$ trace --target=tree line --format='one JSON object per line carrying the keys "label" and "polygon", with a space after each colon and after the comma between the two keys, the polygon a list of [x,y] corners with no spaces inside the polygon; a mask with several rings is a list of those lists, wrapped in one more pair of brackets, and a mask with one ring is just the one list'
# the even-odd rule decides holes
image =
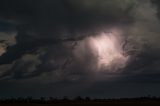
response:
{"label": "tree line", "polygon": [[71,99],[66,96],[64,96],[64,97],[60,99],[55,97],[41,97],[37,99],[34,98],[30,96],[31,97],[25,97],[27,98],[22,97],[14,98],[2,98],[0,99],[0,103],[47,103],[45,104],[52,103],[77,103],[94,102],[92,103],[96,102],[99,103],[108,102],[121,101],[119,102],[124,101],[124,102],[127,101],[160,101],[160,97],[152,96],[141,97],[133,98],[118,98],[104,99],[92,98],[92,99],[89,97],[84,97],[78,96],[72,99]]}

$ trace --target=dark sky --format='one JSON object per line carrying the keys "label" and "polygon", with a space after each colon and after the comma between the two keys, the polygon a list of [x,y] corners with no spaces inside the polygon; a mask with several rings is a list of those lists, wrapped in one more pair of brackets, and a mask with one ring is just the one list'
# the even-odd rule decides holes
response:
{"label": "dark sky", "polygon": [[[160,35],[160,4],[159,0],[1,0],[0,3],[0,97],[16,97],[23,96],[21,97],[31,96],[35,97],[46,96],[61,97],[66,96],[73,97],[78,96],[105,97],[131,97],[151,95],[160,96],[160,41],[159,43]],[[88,48],[84,46],[80,46],[83,42],[87,42],[88,37],[92,37],[97,36],[97,34],[104,31],[109,31],[115,28],[123,32],[122,36],[123,38],[121,43],[125,44],[123,47],[125,53],[130,57],[124,67],[119,68],[119,64],[112,65],[112,68],[101,71],[97,71],[93,66],[97,61],[96,59]],[[75,57],[80,55],[80,58]]]}

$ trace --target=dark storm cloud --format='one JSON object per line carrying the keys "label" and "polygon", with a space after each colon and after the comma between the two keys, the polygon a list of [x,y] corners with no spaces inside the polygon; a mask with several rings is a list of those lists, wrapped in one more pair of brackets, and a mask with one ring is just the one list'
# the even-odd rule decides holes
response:
{"label": "dark storm cloud", "polygon": [[160,1],[158,0],[151,0],[154,5],[156,6],[158,11],[157,10],[157,15],[159,19],[160,17]]}
{"label": "dark storm cloud", "polygon": [[[160,32],[159,30],[160,26],[159,19],[156,17],[159,16],[159,0],[5,0],[0,2],[0,86],[0,93],[4,96],[24,96],[28,95],[39,96],[45,95],[46,96],[62,96],[67,95],[72,96],[83,95],[81,96],[110,97],[144,95],[150,93],[159,95],[160,67],[159,69],[160,61],[160,49],[159,36]],[[109,29],[113,27],[123,27],[124,35],[123,35],[126,39],[126,44],[124,47],[126,54],[130,56],[130,59],[128,64],[121,73],[100,73],[96,74],[88,69],[90,61],[95,63],[95,60],[91,58],[89,53],[85,54],[86,61],[80,62],[73,57],[73,52],[79,42],[83,41],[84,38],[88,36],[93,36],[98,32],[104,29]],[[94,78],[98,76],[98,81]],[[84,51],[89,52],[89,50]]]}
{"label": "dark storm cloud", "polygon": [[[54,63],[49,62],[54,60],[50,58],[58,58],[53,61],[60,61],[61,67],[65,67],[65,64],[73,59],[70,59],[71,55],[62,43],[68,41],[72,42],[83,39],[84,37],[89,35],[90,33],[94,33],[93,30],[97,30],[99,27],[106,26],[111,26],[115,24],[119,25],[120,24],[127,24],[133,21],[130,12],[134,6],[134,2],[126,1],[122,3],[116,0],[112,1],[103,1],[105,0],[99,1],[95,0],[91,2],[87,0],[87,1],[84,0],[75,2],[74,0],[49,0],[45,1],[41,0],[14,0],[16,1],[10,0],[4,0],[6,1],[1,1],[0,6],[0,16],[1,20],[4,20],[12,23],[15,25],[17,33],[16,38],[16,45],[10,46],[6,48],[6,52],[0,58],[0,64],[14,64],[13,68],[11,69],[15,74],[19,75],[28,71],[21,71],[23,72],[17,71],[26,68],[28,63],[24,63],[21,61],[23,65],[19,65],[20,63],[16,61],[21,58],[26,54],[31,54],[35,55],[40,53],[37,51],[46,52],[40,57],[42,64],[37,66],[37,70],[33,75],[47,71],[52,71],[59,66]],[[74,46],[75,44],[71,42],[71,46]],[[59,50],[62,47],[63,51]],[[54,48],[53,45],[57,45]],[[11,73],[9,70],[7,73]]]}
{"label": "dark storm cloud", "polygon": [[[81,66],[87,67],[87,63],[82,64],[75,61],[72,56],[72,51],[76,45],[76,41],[81,40],[87,36],[93,35],[99,30],[104,28],[109,28],[113,26],[121,26],[119,27],[127,26],[126,33],[126,37],[130,40],[129,43],[130,45],[132,41],[139,47],[136,51],[129,50],[130,55],[135,54],[131,52],[136,52],[139,54],[133,55],[133,59],[128,66],[124,72],[129,75],[135,72],[140,74],[144,71],[151,69],[154,65],[156,60],[158,61],[156,64],[159,64],[158,58],[159,59],[158,49],[155,49],[153,54],[152,52],[153,46],[157,46],[159,44],[157,41],[159,32],[157,28],[159,26],[158,21],[156,17],[156,10],[149,0],[147,0],[144,4],[144,0],[139,1],[135,1],[127,0],[123,1],[119,0],[111,0],[113,1],[105,0],[92,0],[92,2],[89,0],[82,0],[80,1],[70,0],[16,0],[6,0],[0,2],[0,19],[10,24],[1,23],[1,27],[2,33],[6,29],[12,29],[16,30],[17,34],[15,37],[16,41],[16,45],[10,45],[4,48],[5,53],[0,56],[0,62],[1,66],[6,65],[11,65],[13,66],[2,74],[1,72],[2,78],[8,76],[15,79],[24,78],[28,78],[32,77],[39,76],[45,73],[49,73],[55,75],[59,79],[69,79],[74,80],[86,75],[89,73],[87,69]],[[145,39],[149,40],[148,45],[151,45],[151,49],[145,50],[143,49],[148,47],[142,47]],[[27,54],[30,55],[36,56],[38,57],[30,60],[22,60]],[[27,67],[34,67],[32,70]],[[67,67],[72,66],[72,69]],[[135,60],[136,57],[139,60]],[[70,45],[69,47],[65,45]],[[77,70],[76,72],[73,70]]]}

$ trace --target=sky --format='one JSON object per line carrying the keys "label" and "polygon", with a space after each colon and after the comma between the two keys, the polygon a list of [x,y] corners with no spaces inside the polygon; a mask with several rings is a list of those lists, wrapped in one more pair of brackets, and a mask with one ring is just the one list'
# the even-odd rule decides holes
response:
{"label": "sky", "polygon": [[44,96],[61,97],[66,96],[70,97],[83,96],[81,97],[89,96],[95,98],[104,98],[135,97],[151,95],[156,96],[160,96],[160,41],[159,43],[160,35],[160,0],[1,0],[0,3],[0,97],[25,97],[29,96],[38,97]]}

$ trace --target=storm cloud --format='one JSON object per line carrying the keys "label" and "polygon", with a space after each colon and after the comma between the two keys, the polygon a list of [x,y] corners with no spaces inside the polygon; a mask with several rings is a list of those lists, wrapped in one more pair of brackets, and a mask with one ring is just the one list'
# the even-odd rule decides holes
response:
{"label": "storm cloud", "polygon": [[[160,60],[160,44],[158,40],[160,39],[160,33],[159,29],[160,25],[159,20],[159,9],[160,5],[158,5],[156,0],[94,0],[43,0],[6,0],[0,2],[0,79],[3,81],[26,81],[30,82],[30,80],[41,82],[52,83],[74,83],[76,82],[81,84],[79,86],[93,85],[98,85],[98,81],[105,81],[107,82],[114,79],[121,82],[136,82],[140,81],[145,82],[154,82],[158,81]],[[116,73],[106,73],[100,72],[96,73],[90,68],[91,63],[95,63],[96,61],[90,53],[88,48],[84,50],[85,52],[78,53],[84,58],[83,63],[75,57],[74,51],[89,37],[93,37],[102,32],[111,32],[113,28],[119,29],[122,33],[123,40],[122,41],[122,47],[124,51],[124,55],[130,57],[126,66],[120,69],[120,72]],[[86,85],[80,83],[87,81]],[[151,80],[155,77],[156,75],[156,80]]]}

